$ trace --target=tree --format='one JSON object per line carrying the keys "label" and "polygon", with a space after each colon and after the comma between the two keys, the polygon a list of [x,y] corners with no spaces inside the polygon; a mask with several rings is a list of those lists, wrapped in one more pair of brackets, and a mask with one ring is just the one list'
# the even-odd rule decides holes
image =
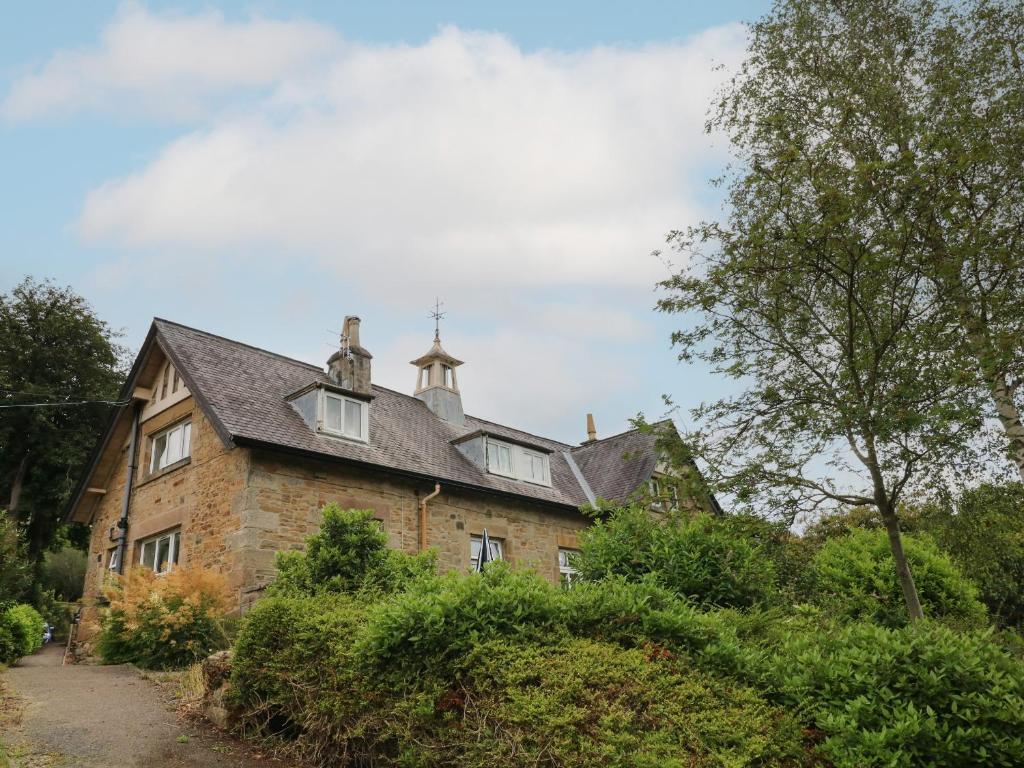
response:
{"label": "tree", "polygon": [[4,511],[0,509],[0,613],[9,605],[22,601],[27,597],[31,589],[32,573],[30,564],[24,552],[24,547],[16,527]]}
{"label": "tree", "polygon": [[954,500],[939,499],[920,507],[921,527],[928,532],[978,586],[981,598],[994,618],[1001,626],[1024,628],[1024,485],[1016,482],[1003,485],[984,484],[967,490]]}
{"label": "tree", "polygon": [[[69,289],[26,278],[8,294],[0,294],[0,406],[0,499],[7,501],[7,509],[25,531],[29,557],[37,562],[60,528],[62,513],[76,479],[108,419],[111,406],[98,401],[114,401],[124,378],[124,350],[114,342],[118,336],[98,317],[84,299]],[[25,407],[42,402],[56,404],[42,407]]]}
{"label": "tree", "polygon": [[874,507],[884,525],[909,615],[914,620],[923,615],[900,535],[899,504],[907,490],[942,472],[950,473],[971,466],[982,421],[978,381],[968,373],[960,326],[952,324],[921,248],[921,230],[911,213],[920,195],[898,143],[876,155],[876,123],[899,122],[904,115],[886,110],[908,87],[912,74],[893,65],[921,42],[917,22],[932,6],[927,2],[855,0],[843,3],[789,0],[752,26],[748,59],[724,92],[708,126],[726,133],[740,162],[726,177],[727,218],[670,234],[670,243],[691,259],[683,269],[661,285],[669,294],[658,303],[663,311],[683,314],[688,326],[672,336],[683,360],[700,359],[741,384],[743,391],[695,410],[705,429],[693,436],[718,488],[734,493],[741,504],[761,499],[793,515],[828,502]]}

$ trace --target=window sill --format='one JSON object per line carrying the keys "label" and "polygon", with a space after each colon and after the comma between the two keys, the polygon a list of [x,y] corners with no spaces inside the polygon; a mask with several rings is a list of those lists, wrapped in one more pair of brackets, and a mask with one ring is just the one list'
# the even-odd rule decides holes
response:
{"label": "window sill", "polygon": [[155,472],[147,475],[136,485],[136,488],[141,487],[166,476],[190,464],[191,462],[191,457],[186,457]]}
{"label": "window sill", "polygon": [[356,443],[364,445],[368,445],[368,440],[362,438],[346,435],[342,433],[338,433],[321,428],[318,430],[318,434],[325,437],[334,439],[343,440],[347,442]]}

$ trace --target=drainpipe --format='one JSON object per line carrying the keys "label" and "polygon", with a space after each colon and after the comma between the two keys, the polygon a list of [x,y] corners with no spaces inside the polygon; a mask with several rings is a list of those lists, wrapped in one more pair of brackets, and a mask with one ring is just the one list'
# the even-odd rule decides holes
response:
{"label": "drainpipe", "polygon": [[435,488],[433,492],[421,499],[419,506],[419,552],[427,551],[427,503],[441,493],[441,485],[435,482]]}
{"label": "drainpipe", "polygon": [[140,416],[143,403],[136,401],[133,405],[132,423],[129,446],[127,474],[121,515],[117,525],[120,531],[117,548],[118,573],[123,575],[124,569],[128,530],[128,518],[137,462],[138,437]]}

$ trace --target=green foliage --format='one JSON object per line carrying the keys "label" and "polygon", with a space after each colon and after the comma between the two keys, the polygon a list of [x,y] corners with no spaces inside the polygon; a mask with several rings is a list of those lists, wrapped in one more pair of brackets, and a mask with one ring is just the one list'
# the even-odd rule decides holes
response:
{"label": "green foliage", "polygon": [[[116,344],[117,335],[95,313],[85,300],[70,288],[26,278],[7,293],[0,296],[0,398],[6,404],[64,400],[76,401],[115,400],[125,375],[124,350]],[[110,405],[99,404],[67,408],[17,408],[0,411],[0,475],[0,500],[12,499],[10,514],[25,522],[26,542],[30,559],[37,562],[64,526],[62,515],[74,484],[110,416]]]}
{"label": "green foliage", "polygon": [[953,504],[929,504],[921,511],[921,524],[936,540],[939,545],[978,586],[980,599],[988,608],[991,616],[1002,626],[1024,629],[1024,486],[1020,482],[1002,485],[985,485],[965,491]]}
{"label": "green foliage", "polygon": [[748,538],[734,535],[731,522],[704,514],[691,517],[681,514],[662,519],[654,518],[644,508],[634,506],[611,511],[605,519],[599,519],[580,535],[580,554],[576,565],[584,580],[597,580],[613,576],[623,576],[633,579],[651,578],[666,589],[706,606],[749,606],[767,601],[772,597],[776,579],[773,563],[762,551],[761,545]]}
{"label": "green foliage", "polygon": [[21,600],[28,596],[31,587],[32,569],[16,525],[4,510],[0,510],[0,610],[6,605]]}
{"label": "green foliage", "polygon": [[81,598],[88,559],[86,553],[76,548],[66,546],[55,552],[47,552],[44,557],[42,569],[42,580],[44,588],[51,590],[57,598],[66,602],[74,602]]}
{"label": "green foliage", "polygon": [[366,629],[357,641],[356,653],[363,665],[382,674],[410,678],[428,669],[444,669],[481,642],[496,638],[532,641],[548,638],[562,629],[560,591],[535,573],[513,571],[505,563],[495,562],[480,573],[463,574],[451,573],[439,578],[417,582],[405,591],[371,608]]}
{"label": "green foliage", "polygon": [[116,577],[106,591],[110,604],[104,611],[95,648],[105,663],[112,664],[131,662],[145,668],[163,669],[184,667],[229,644],[222,620],[230,608],[231,597],[222,575],[209,571],[179,567],[159,577],[145,567],[131,568],[123,577]]}
{"label": "green foliage", "polygon": [[19,604],[8,608],[0,614],[0,663],[12,664],[22,657],[29,655],[41,647],[44,629],[44,618],[29,604]]}
{"label": "green foliage", "polygon": [[[880,530],[857,529],[839,538],[828,541],[814,557],[809,575],[814,600],[834,616],[850,620],[867,619],[883,626],[896,627],[906,624],[907,616],[886,533]],[[976,587],[935,544],[931,538],[923,534],[903,537],[904,547],[926,616],[956,621],[968,626],[979,626],[985,622],[985,606],[978,600]]]}
{"label": "green foliage", "polygon": [[808,717],[826,736],[821,750],[840,768],[858,768],[869,765],[918,766],[1014,766],[1024,764],[1024,665],[1000,648],[989,633],[962,633],[927,620],[902,629],[888,629],[865,623],[854,624],[836,633],[796,634],[777,657],[778,680],[785,702]]}
{"label": "green foliage", "polygon": [[307,539],[305,552],[278,552],[275,561],[278,575],[270,590],[270,594],[299,596],[326,593],[347,593],[386,594],[403,588],[410,583],[433,574],[436,569],[436,555],[432,552],[413,555],[387,548],[387,538],[369,510],[344,510],[334,503],[322,508],[321,530]]}

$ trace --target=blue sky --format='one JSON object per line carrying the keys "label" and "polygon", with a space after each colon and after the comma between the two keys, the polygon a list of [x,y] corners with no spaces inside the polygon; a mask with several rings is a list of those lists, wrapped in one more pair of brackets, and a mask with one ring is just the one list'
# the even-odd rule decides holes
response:
{"label": "blue sky", "polygon": [[584,413],[594,411],[601,434],[617,433],[637,411],[660,416],[662,393],[686,408],[717,395],[722,385],[701,369],[677,364],[668,339],[678,320],[653,313],[654,283],[668,271],[651,253],[667,232],[719,212],[708,182],[727,157],[721,138],[704,136],[701,124],[715,87],[743,55],[742,22],[767,10],[764,2],[507,3],[38,3],[8,7],[0,30],[0,291],[30,274],[73,285],[136,348],[155,314],[317,363],[330,355],[343,314],[360,314],[378,383],[411,392],[415,371],[408,363],[432,341],[428,311],[438,295],[449,312],[442,331],[447,350],[467,362],[459,374],[467,411],[571,441],[584,438]]}

